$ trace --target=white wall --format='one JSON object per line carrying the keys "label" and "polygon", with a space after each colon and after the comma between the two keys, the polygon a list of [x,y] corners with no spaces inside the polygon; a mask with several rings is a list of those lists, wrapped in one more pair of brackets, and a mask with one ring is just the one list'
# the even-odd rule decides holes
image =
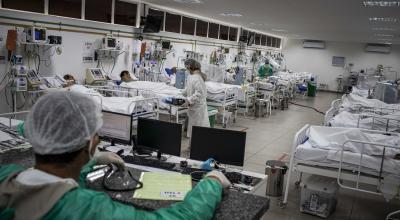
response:
{"label": "white wall", "polygon": [[[293,40],[287,39],[284,44],[282,49],[285,55],[285,59],[287,68],[299,72],[309,72],[317,74],[318,83],[328,84],[330,91],[337,91],[337,77],[345,72],[345,68],[332,66],[332,56],[342,56],[346,58],[346,64],[350,63],[354,63],[353,71],[357,71],[368,68],[376,68],[378,64],[392,67],[398,72],[400,77],[400,45],[393,45],[391,54],[387,54],[364,52],[365,44],[359,43],[330,42],[326,42],[326,49],[311,49],[303,48],[303,40]],[[392,73],[385,76],[389,79],[394,79],[396,76]]]}
{"label": "white wall", "polygon": [[[40,76],[49,76],[71,74],[80,82],[84,82],[86,70],[97,66],[97,62],[89,63],[83,63],[82,58],[84,51],[84,46],[85,42],[93,42],[95,48],[99,48],[101,39],[106,34],[86,33],[74,32],[70,31],[48,30],[48,35],[59,35],[63,37],[63,42],[61,46],[62,50],[61,55],[55,54],[55,48],[41,47],[39,53],[41,57]],[[163,67],[170,67],[177,66],[178,60],[185,56],[184,50],[195,51],[205,55],[204,57],[203,64],[208,64],[211,52],[222,46],[226,46],[231,47],[230,52],[227,56],[226,65],[227,68],[234,66],[233,60],[237,52],[237,42],[230,42],[229,45],[224,45],[224,42],[216,40],[208,42],[208,46],[206,41],[200,45],[195,37],[185,36],[186,35],[162,33],[171,37],[173,49],[168,55]],[[130,36],[125,35],[117,38],[124,42],[124,49],[127,51],[119,56],[113,71],[110,77],[113,79],[119,79],[119,73],[123,70],[128,70],[132,73],[132,65],[133,61],[132,52],[139,51],[138,46],[141,43]],[[5,40],[7,35],[7,31],[16,27],[13,25],[0,25],[0,37],[3,37],[4,41],[0,42],[0,51],[5,51]],[[4,90],[0,92],[0,112],[10,112],[11,110],[5,101]],[[0,79],[2,79],[7,70],[7,65],[4,63],[0,63]],[[30,68],[35,69],[33,59],[25,59],[24,65],[30,66]],[[110,62],[104,62],[104,68],[107,73],[112,67],[111,59]],[[26,55],[24,46],[19,46],[18,53],[22,55]],[[245,50],[249,57],[254,51],[255,47]],[[144,39],[148,44],[154,42],[153,40]],[[32,50],[32,46],[27,46],[28,50]],[[268,48],[257,48],[266,51]],[[9,20],[6,22],[15,22]],[[21,96],[18,100],[22,100]]]}

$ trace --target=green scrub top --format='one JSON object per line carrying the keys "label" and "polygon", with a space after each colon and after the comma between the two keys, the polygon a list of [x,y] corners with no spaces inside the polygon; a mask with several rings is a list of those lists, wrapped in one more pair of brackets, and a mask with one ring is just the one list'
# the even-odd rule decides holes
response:
{"label": "green scrub top", "polygon": [[[80,187],[73,189],[65,194],[42,219],[94,219],[98,220],[107,219],[129,219],[148,220],[171,219],[184,219],[195,220],[212,219],[216,207],[221,200],[222,192],[222,186],[214,179],[206,178],[199,182],[195,188],[186,195],[184,201],[173,204],[169,207],[160,209],[155,211],[146,211],[137,209],[132,206],[127,205],[114,201],[105,193],[84,188],[84,182],[87,174],[93,169],[94,161],[91,161],[82,169],[79,182]],[[25,169],[17,165],[0,166],[0,183],[13,173],[22,171]],[[6,208],[0,211],[0,219],[13,219],[13,211],[12,207]]]}

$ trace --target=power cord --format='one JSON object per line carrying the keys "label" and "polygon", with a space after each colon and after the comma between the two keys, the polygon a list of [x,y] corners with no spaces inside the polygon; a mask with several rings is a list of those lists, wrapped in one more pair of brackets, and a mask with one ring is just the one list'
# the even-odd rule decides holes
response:
{"label": "power cord", "polygon": [[325,113],[319,110],[314,107],[304,105],[293,102],[288,102],[291,104],[298,106],[312,109],[318,113],[323,114],[321,115],[325,115]]}

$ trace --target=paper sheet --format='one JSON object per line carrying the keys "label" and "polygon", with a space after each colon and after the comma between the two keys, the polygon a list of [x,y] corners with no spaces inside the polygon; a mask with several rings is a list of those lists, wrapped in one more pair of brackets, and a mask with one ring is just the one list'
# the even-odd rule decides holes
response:
{"label": "paper sheet", "polygon": [[141,176],[140,180],[143,184],[143,188],[136,190],[132,198],[139,199],[160,200],[164,200],[183,201],[186,195],[192,188],[192,183],[190,175],[184,175],[176,173],[161,173],[143,172]]}

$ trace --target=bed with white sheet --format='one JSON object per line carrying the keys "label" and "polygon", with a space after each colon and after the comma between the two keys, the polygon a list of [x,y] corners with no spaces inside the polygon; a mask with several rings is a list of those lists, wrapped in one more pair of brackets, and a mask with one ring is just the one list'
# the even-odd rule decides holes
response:
{"label": "bed with white sheet", "polygon": [[227,119],[226,114],[229,109],[233,108],[234,112],[233,116],[235,122],[237,115],[238,97],[241,92],[243,98],[245,98],[242,93],[243,91],[241,86],[209,81],[206,82],[207,92],[207,105],[212,106],[218,108],[222,110],[222,121],[223,127],[227,127]]}
{"label": "bed with white sheet", "polygon": [[[283,205],[287,203],[290,181],[293,171],[336,178],[340,187],[357,191],[383,196],[388,200],[399,197],[400,177],[400,161],[398,157],[400,153],[400,134],[352,128],[338,128],[306,125],[296,133],[293,143]],[[375,186],[372,191],[369,187],[365,188],[365,184]]]}
{"label": "bed with white sheet", "polygon": [[181,90],[162,82],[138,81],[133,81],[135,82],[123,83],[117,88],[130,92],[132,90],[137,92],[139,96],[140,95],[146,98],[154,98],[158,99],[160,108],[160,113],[165,114],[169,114],[170,117],[175,116],[176,121],[178,124],[180,115],[186,114],[188,110],[186,107],[180,107],[171,105],[164,102],[164,99],[171,97],[184,99],[185,98],[182,94]]}
{"label": "bed with white sheet", "polygon": [[68,88],[69,92],[70,91],[76,92],[88,95],[92,97],[94,101],[101,105],[102,110],[126,114],[133,114],[139,116],[150,114],[154,114],[158,118],[158,100],[153,98],[154,99],[145,98],[142,96],[125,97],[117,96],[106,96],[103,94],[113,94],[121,91],[115,91],[107,89],[105,90],[92,88],[88,88],[82,85],[73,85]]}

